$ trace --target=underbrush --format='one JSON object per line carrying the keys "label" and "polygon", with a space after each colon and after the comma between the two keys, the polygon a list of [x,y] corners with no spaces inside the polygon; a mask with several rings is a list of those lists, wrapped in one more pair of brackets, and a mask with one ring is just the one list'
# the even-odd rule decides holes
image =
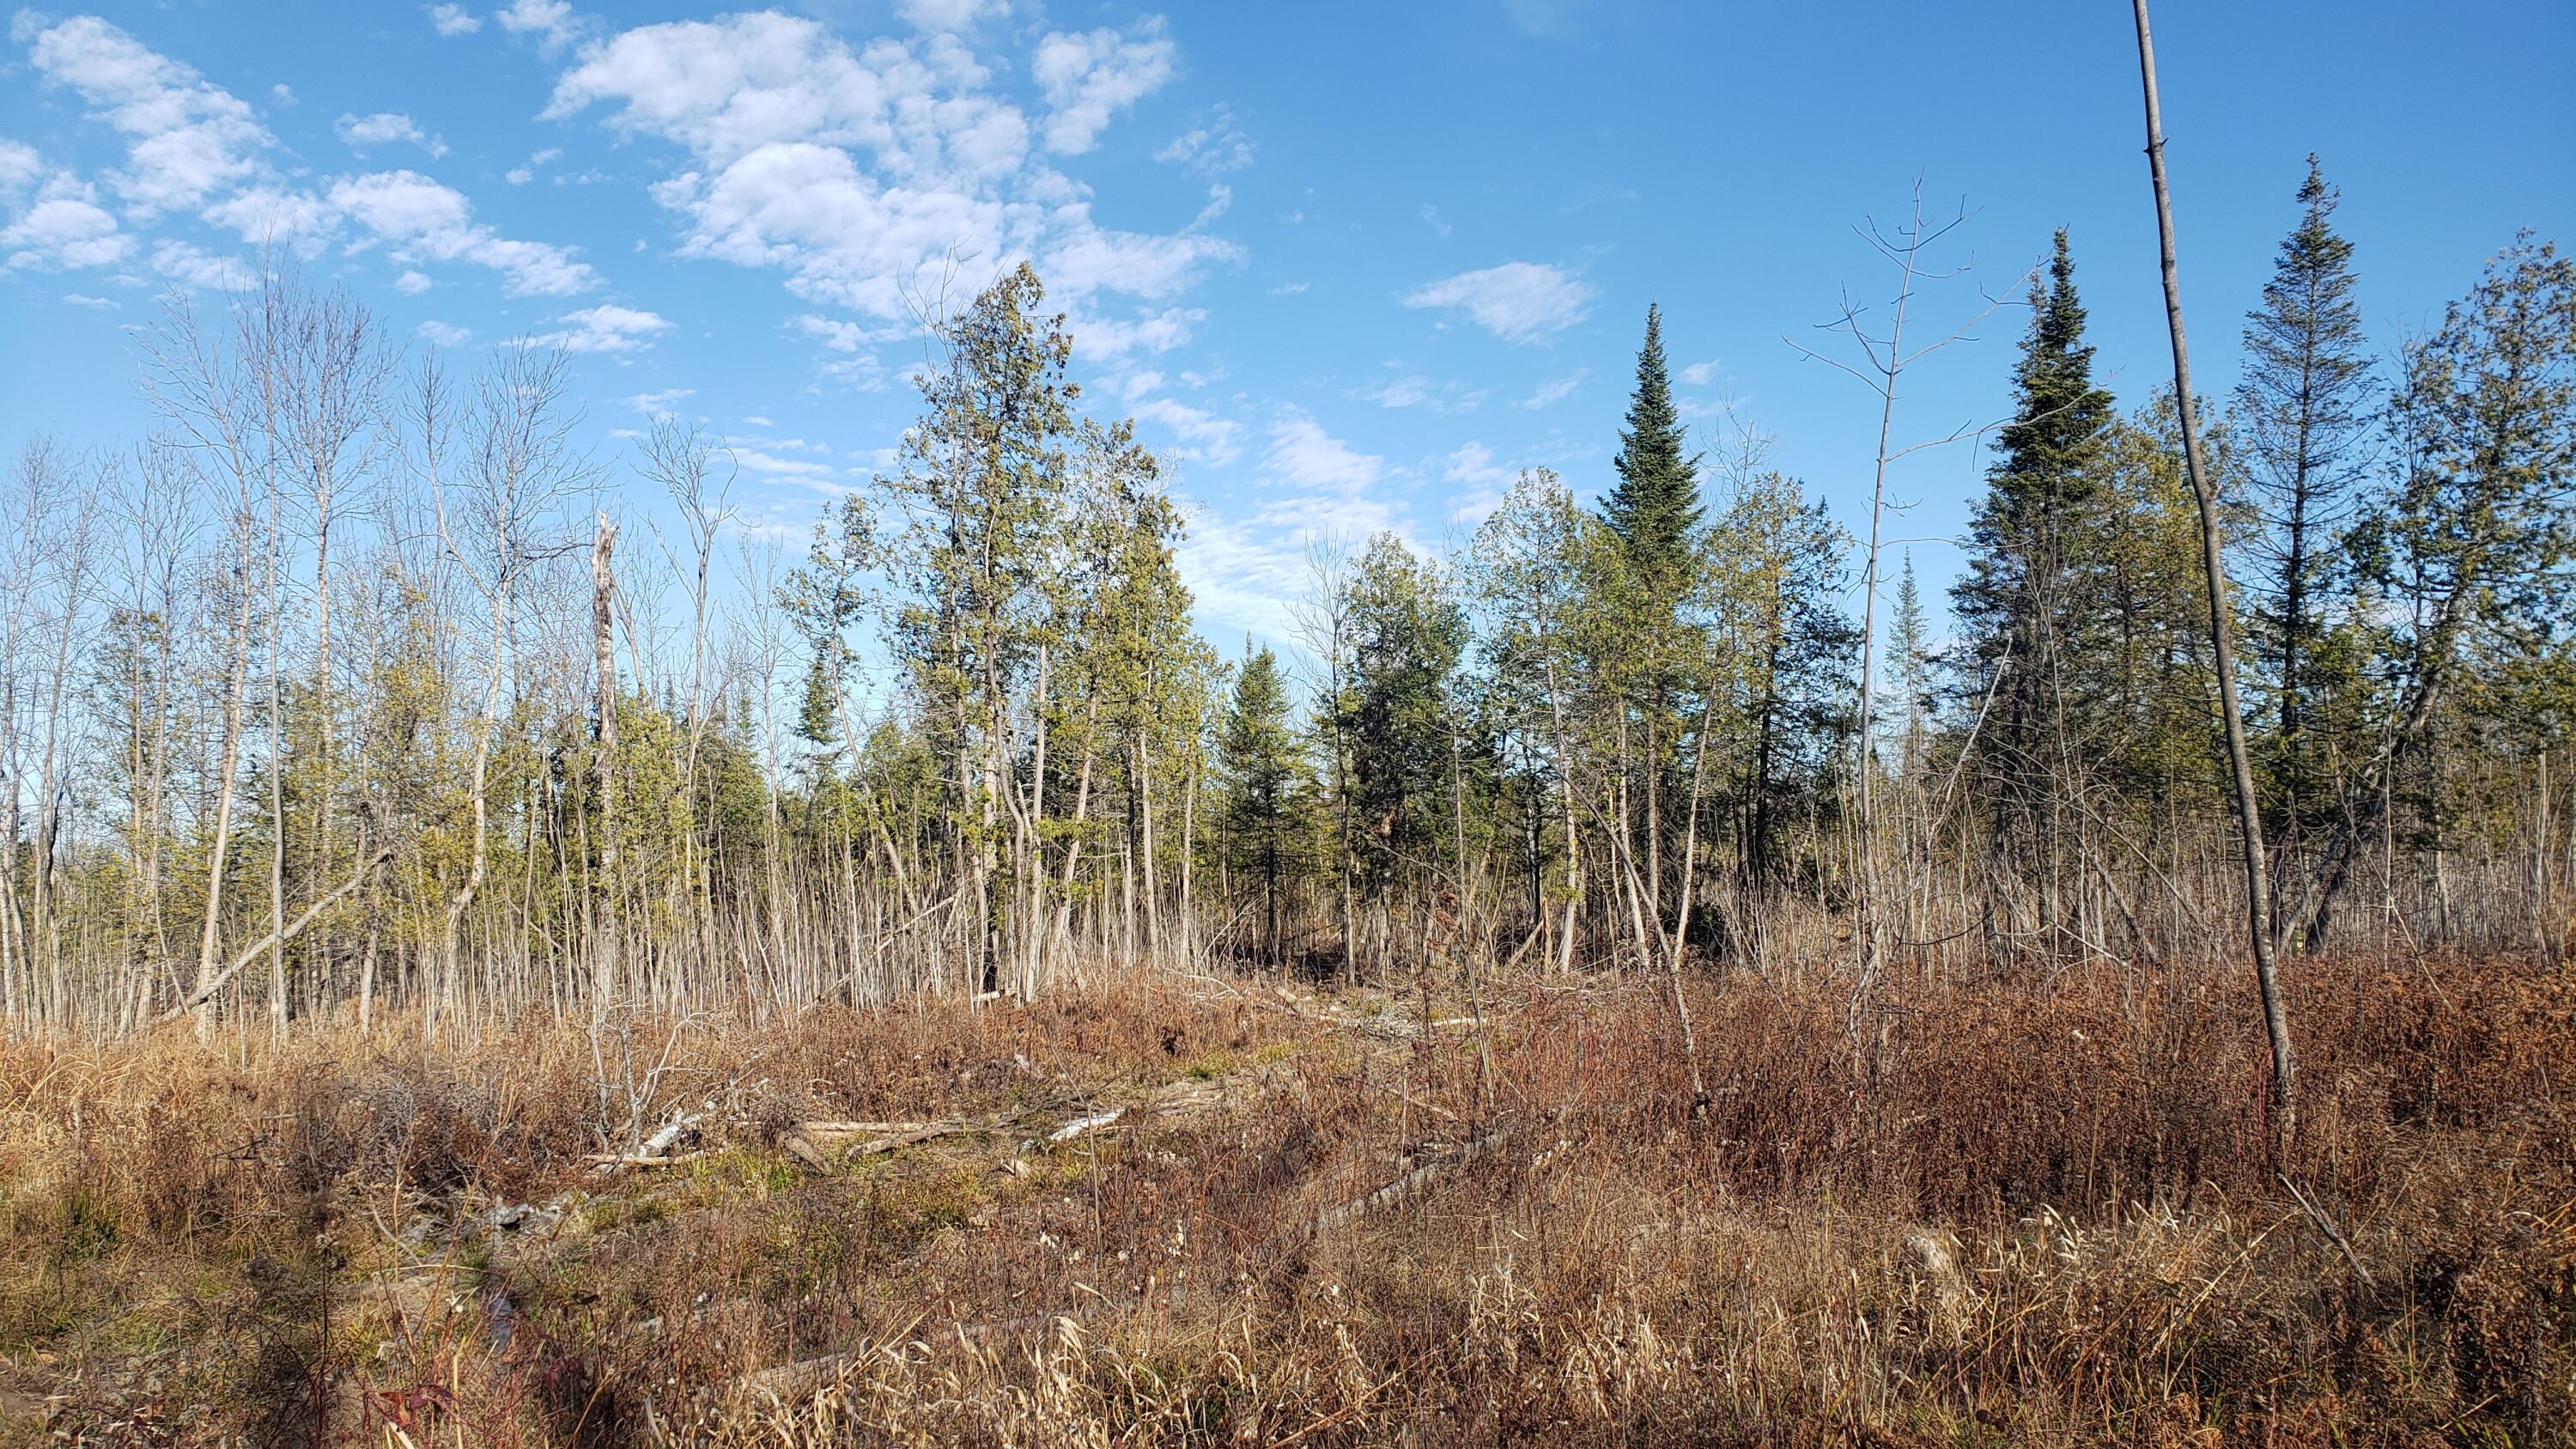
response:
{"label": "underbrush", "polygon": [[[1900,983],[1856,1030],[1845,985],[1736,976],[1693,983],[1710,1110],[1695,1117],[1668,994],[1658,982],[1554,977],[1483,983],[1477,1011],[1425,989],[1303,996],[1266,981],[1134,976],[1033,1006],[929,1003],[758,1027],[705,1021],[545,1022],[434,1049],[403,1028],[202,1043],[183,1030],[108,1047],[0,1046],[0,1423],[22,1443],[484,1445],[1015,1443],[2558,1444],[2576,1436],[2576,995],[2561,972],[2518,962],[2301,963],[2291,974],[2305,1085],[2301,1134],[2284,1181],[2264,1154],[2264,1052],[2251,1000],[2233,985],[2113,968],[1975,985]],[[812,1165],[802,1123],[934,1120],[950,1134]],[[607,1165],[664,1124],[685,1125],[665,1160]]]}

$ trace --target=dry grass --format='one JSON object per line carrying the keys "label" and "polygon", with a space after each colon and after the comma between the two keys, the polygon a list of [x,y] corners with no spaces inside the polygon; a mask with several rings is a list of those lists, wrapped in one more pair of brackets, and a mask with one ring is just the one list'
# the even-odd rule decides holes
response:
{"label": "dry grass", "polygon": [[[400,1033],[205,1048],[183,1032],[102,1049],[0,1048],[1,1417],[24,1443],[482,1445],[994,1443],[2554,1444],[2576,1435],[2576,994],[2559,974],[2513,962],[2303,966],[2296,1004],[2312,1097],[2293,1175],[2352,1242],[2349,1260],[2272,1179],[2261,1157],[2261,1044],[2236,989],[2127,972],[1900,991],[1857,1053],[1836,983],[1705,982],[1695,1005],[1717,1106],[1693,1121],[1666,998],[1642,981],[1487,983],[1482,1033],[1440,994],[1285,996],[1270,984],[1133,976],[1042,1005],[817,1013],[783,1028],[630,1021],[605,1034],[554,1024],[437,1052]],[[781,1145],[797,1120],[939,1118],[1006,1123],[815,1174]],[[603,1175],[588,1160],[685,1111],[705,1121],[683,1164]],[[1056,1143],[1050,1128],[1114,1106],[1118,1123]]]}

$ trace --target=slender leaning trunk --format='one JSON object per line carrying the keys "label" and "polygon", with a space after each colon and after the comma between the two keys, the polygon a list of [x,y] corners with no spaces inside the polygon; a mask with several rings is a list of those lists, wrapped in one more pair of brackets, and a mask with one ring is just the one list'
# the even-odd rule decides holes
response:
{"label": "slender leaning trunk", "polygon": [[2214,670],[2217,674],[2233,791],[2240,818],[2243,869],[2247,887],[2247,924],[2272,1058],[2272,1150],[2277,1161],[2285,1160],[2296,1138],[2295,1062],[2278,980],[2270,930],[2269,878],[2260,813],[2236,682],[2232,622],[2222,555],[2222,535],[2213,485],[2204,460],[2189,372],[2147,0],[2133,0],[2144,100],[2148,154],[2157,210],[2163,287],[2175,366],[2176,405],[2184,440],[2187,470],[2200,518]]}

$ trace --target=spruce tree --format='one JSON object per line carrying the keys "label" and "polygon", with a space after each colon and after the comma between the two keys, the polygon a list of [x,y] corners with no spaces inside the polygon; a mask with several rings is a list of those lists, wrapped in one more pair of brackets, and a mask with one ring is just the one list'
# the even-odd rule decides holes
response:
{"label": "spruce tree", "polygon": [[1644,341],[1638,355],[1638,379],[1620,436],[1621,450],[1613,462],[1619,479],[1603,503],[1603,517],[1622,540],[1630,566],[1661,593],[1676,590],[1687,571],[1692,537],[1703,515],[1698,486],[1698,455],[1686,452],[1686,435],[1672,397],[1657,305],[1649,305]]}
{"label": "spruce tree", "polygon": [[1932,659],[1930,625],[1908,549],[1903,556],[1892,615],[1890,647],[1894,674],[1904,699],[1904,731],[1899,773],[1910,778],[1919,766],[1920,747],[1933,704],[1931,689]]}
{"label": "spruce tree", "polygon": [[2033,280],[2030,323],[2015,371],[2015,418],[1999,432],[1999,458],[1989,471],[1989,491],[1972,516],[1970,567],[1953,589],[1954,611],[1966,637],[1971,695],[1991,695],[1991,742],[1984,747],[1998,843],[2008,860],[2026,856],[2033,824],[2065,783],[2049,773],[2072,756],[2068,750],[2043,747],[2042,733],[2068,718],[2058,691],[2062,666],[2083,634],[2089,602],[2084,593],[2090,516],[2102,469],[2104,433],[2112,420],[2112,398],[2091,380],[2092,347],[2084,342],[2085,313],[2076,291],[2066,231],[2058,230],[2045,284]]}
{"label": "spruce tree", "polygon": [[[2328,740],[2312,738],[2315,709],[2345,704],[2358,684],[2358,653],[2329,635],[2339,571],[2337,542],[2363,462],[2370,413],[2369,374],[2350,263],[2353,247],[2331,225],[2338,197],[2313,157],[2296,198],[2303,209],[2300,224],[2283,241],[2260,308],[2248,314],[2246,373],[2236,393],[2236,422],[2248,450],[2262,521],[2252,653],[2273,702],[2267,769],[2280,846],[2307,825],[2323,824],[2332,806]],[[2350,756],[2367,745],[2348,739],[2341,753]]]}
{"label": "spruce tree", "polygon": [[1274,962],[1279,951],[1281,890],[1300,862],[1298,819],[1303,763],[1299,741],[1290,719],[1290,698],[1274,653],[1269,648],[1251,649],[1247,640],[1247,651],[1218,740],[1219,768],[1225,783],[1222,817],[1229,859],[1260,883],[1266,952]]}

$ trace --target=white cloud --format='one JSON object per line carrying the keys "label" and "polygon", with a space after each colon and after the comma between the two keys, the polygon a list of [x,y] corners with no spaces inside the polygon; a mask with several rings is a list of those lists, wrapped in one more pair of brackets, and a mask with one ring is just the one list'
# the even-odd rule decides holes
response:
{"label": "white cloud", "polygon": [[1578,37],[1584,32],[1581,19],[1590,9],[1593,0],[1503,0],[1504,11],[1514,27],[1531,38],[1563,40]]}
{"label": "white cloud", "polygon": [[290,86],[282,81],[271,86],[271,95],[281,106],[292,107],[298,104],[298,98]]}
{"label": "white cloud", "polygon": [[1363,390],[1357,395],[1390,409],[1403,409],[1412,407],[1428,400],[1431,395],[1427,381],[1417,376],[1404,376],[1389,380],[1373,388]]}
{"label": "white cloud", "polygon": [[833,350],[846,353],[856,353],[871,340],[867,330],[855,323],[805,313],[793,319],[801,333],[820,341]]}
{"label": "white cloud", "polygon": [[671,405],[694,395],[694,388],[673,388],[636,394],[624,398],[625,402],[649,419],[658,422],[676,416]]}
{"label": "white cloud", "polygon": [[1292,635],[1292,603],[1309,593],[1308,548],[1325,539],[1354,542],[1383,531],[1405,532],[1403,512],[1378,489],[1391,473],[1383,458],[1360,451],[1328,432],[1309,415],[1291,410],[1273,423],[1261,465],[1260,491],[1249,509],[1199,512],[1178,552],[1183,579],[1195,596],[1201,621],[1250,628],[1282,640]]}
{"label": "white cloud", "polygon": [[1032,61],[1032,73],[1052,109],[1044,132],[1049,149],[1075,155],[1090,150],[1115,113],[1124,110],[1163,85],[1173,75],[1176,53],[1160,16],[1147,16],[1127,36],[1108,28],[1079,33],[1053,32],[1041,39]]}
{"label": "white cloud", "polygon": [[1584,319],[1595,292],[1590,285],[1555,266],[1516,261],[1489,268],[1467,272],[1422,286],[1401,299],[1410,308],[1463,309],[1471,320],[1509,342],[1528,343],[1542,340]]}
{"label": "white cloud", "polygon": [[1571,395],[1588,374],[1588,369],[1578,369],[1568,375],[1542,382],[1529,397],[1516,401],[1513,406],[1526,410],[1538,410],[1552,405]]}
{"label": "white cloud", "polygon": [[1169,351],[1187,341],[1197,324],[1207,316],[1203,309],[1174,307],[1124,320],[1094,316],[1071,316],[1066,323],[1078,355],[1095,362],[1112,361],[1135,353],[1158,354]]}
{"label": "white cloud", "polygon": [[558,319],[559,329],[531,339],[542,345],[559,346],[569,352],[618,354],[649,346],[652,337],[673,325],[655,313],[609,303],[569,313]]}
{"label": "white cloud", "polygon": [[1155,154],[1158,161],[1186,166],[1209,175],[1220,175],[1250,167],[1255,159],[1255,144],[1237,127],[1230,109],[1220,104],[1206,119],[1173,139]]}
{"label": "white cloud", "polygon": [[[1202,314],[1175,302],[1213,266],[1242,261],[1240,246],[1200,231],[1223,213],[1221,192],[1190,227],[1170,235],[1103,228],[1093,217],[1089,191],[1034,157],[1030,119],[987,88],[992,72],[950,29],[989,13],[982,7],[931,0],[912,16],[926,33],[851,45],[814,20],[772,11],[635,27],[586,46],[559,76],[545,115],[562,121],[598,105],[614,132],[670,140],[692,156],[652,192],[681,222],[680,254],[781,271],[793,296],[846,312],[881,341],[915,325],[923,306],[951,305],[1022,258],[1036,262],[1054,298],[1084,319],[1076,334],[1092,359],[1163,350],[1183,341]],[[1043,127],[1048,144],[1062,150],[1086,148],[1113,114],[1164,81],[1174,53],[1158,19],[1127,30],[1044,36],[1028,66],[1050,110]],[[842,373],[864,371],[855,353]]]}
{"label": "white cloud", "polygon": [[1354,495],[1376,483],[1385,473],[1383,458],[1359,452],[1344,441],[1329,434],[1318,422],[1303,413],[1292,413],[1273,426],[1271,447],[1263,462],[1269,480],[1295,488]]}
{"label": "white cloud", "polygon": [[195,69],[152,51],[117,26],[92,15],[48,25],[31,11],[21,11],[11,24],[12,37],[30,46],[30,61],[47,83],[69,86],[128,141],[127,165],[106,178],[136,218],[199,204],[216,191],[255,175],[259,156],[273,141],[244,101],[205,80]]}
{"label": "white cloud", "polygon": [[407,170],[367,174],[333,183],[330,204],[391,245],[399,261],[465,261],[501,272],[505,291],[513,295],[568,295],[596,286],[598,278],[591,268],[562,247],[501,237],[489,227],[471,222],[471,204],[458,192],[417,173]]}
{"label": "white cloud", "polygon": [[[264,244],[286,244],[312,256],[344,221],[353,221],[404,263],[464,260],[499,271],[512,294],[562,295],[595,285],[596,276],[564,248],[507,238],[473,221],[463,195],[407,170],[339,178],[321,192],[288,183],[262,157],[275,141],[242,101],[205,80],[195,69],[152,51],[115,26],[91,16],[50,24],[21,11],[11,35],[29,45],[31,63],[48,82],[70,87],[128,141],[127,165],[105,178],[137,222],[180,207],[196,207],[204,220]],[[133,244],[101,224],[106,212],[91,195],[63,195],[15,220],[21,251],[14,264],[93,265],[121,258]],[[399,113],[341,117],[336,130],[354,148],[404,141],[440,155],[444,145]],[[222,285],[224,263],[182,243],[155,248],[155,266],[191,285]],[[32,244],[48,236],[55,240],[50,251]]]}
{"label": "white cloud", "polygon": [[15,201],[42,171],[41,157],[33,148],[16,142],[0,138],[0,201]]}
{"label": "white cloud", "polygon": [[64,294],[62,301],[66,304],[94,310],[118,310],[121,305],[110,299],[98,297],[76,292]]}
{"label": "white cloud", "polygon": [[538,42],[542,53],[552,54],[579,39],[587,23],[575,14],[567,0],[513,0],[510,4],[493,15],[503,30],[512,34],[533,36]]}
{"label": "white cloud", "polygon": [[1450,521],[1468,523],[1479,521],[1497,507],[1519,470],[1500,463],[1489,446],[1472,440],[1446,456],[1442,464],[1442,480],[1463,490],[1452,497],[1448,512]]}
{"label": "white cloud", "polygon": [[1415,374],[1399,373],[1379,383],[1354,390],[1353,395],[1389,409],[1407,409],[1423,405],[1440,414],[1473,412],[1488,395],[1486,389],[1466,389],[1456,382],[1436,382]]}
{"label": "white cloud", "polygon": [[1040,268],[1050,288],[1078,298],[1106,290],[1156,301],[1193,286],[1202,270],[1212,263],[1241,261],[1243,249],[1228,240],[1193,234],[1166,235],[1101,229],[1090,222],[1088,203],[1074,203],[1057,210],[1054,219],[1066,226],[1063,238],[1050,249]]}
{"label": "white cloud", "polygon": [[1179,458],[1204,461],[1220,468],[1233,462],[1240,454],[1241,425],[1210,412],[1168,398],[1150,397],[1131,402],[1134,416],[1166,429],[1179,443],[1171,452]]}
{"label": "white cloud", "polygon": [[211,254],[185,241],[163,240],[155,245],[151,259],[154,270],[173,281],[191,288],[236,292],[249,291],[257,282],[256,274],[239,259]]}
{"label": "white cloud", "polygon": [[1723,364],[1716,359],[1687,365],[1677,373],[1681,381],[1689,386],[1707,386],[1723,372]]}
{"label": "white cloud", "polygon": [[512,186],[523,186],[533,179],[537,168],[546,165],[561,155],[559,148],[544,148],[531,154],[525,162],[505,173],[505,181]]}
{"label": "white cloud", "polygon": [[339,219],[331,207],[312,193],[265,185],[252,186],[205,208],[201,214],[208,222],[233,230],[247,241],[296,245],[301,252],[313,249],[334,229]]}
{"label": "white cloud", "polygon": [[0,232],[0,252],[7,252],[7,268],[82,269],[117,264],[131,252],[134,239],[120,232],[116,219],[96,202],[95,187],[59,172],[38,189],[31,205]]}
{"label": "white cloud", "polygon": [[336,121],[335,130],[340,140],[354,150],[362,152],[374,146],[398,142],[416,145],[435,158],[444,156],[448,149],[442,139],[426,132],[408,115],[391,112],[379,112],[363,117],[345,113]]}
{"label": "white cloud", "polygon": [[455,3],[439,3],[429,7],[427,13],[436,33],[446,37],[457,37],[472,34],[480,30],[482,23],[481,19],[463,6]]}
{"label": "white cloud", "polygon": [[397,290],[407,295],[417,295],[431,289],[434,284],[431,278],[416,270],[405,270],[396,279],[394,283]]}
{"label": "white cloud", "polygon": [[1010,6],[1006,0],[899,0],[898,10],[908,24],[918,30],[931,33],[951,33],[967,30],[986,17],[1008,13]]}
{"label": "white cloud", "polygon": [[928,101],[926,69],[898,62],[909,54],[893,46],[872,67],[814,20],[772,12],[635,27],[586,54],[558,79],[545,115],[560,120],[599,102],[619,105],[611,123],[624,133],[653,133],[683,143],[713,165],[727,165],[765,146],[789,141],[893,148],[898,100]]}
{"label": "white cloud", "polygon": [[469,329],[435,320],[422,322],[417,329],[418,334],[435,346],[446,347],[462,346],[472,338],[473,334]]}
{"label": "white cloud", "polygon": [[848,491],[834,479],[836,471],[831,465],[808,459],[783,458],[762,448],[729,438],[727,442],[732,463],[745,472],[802,484],[835,493]]}

